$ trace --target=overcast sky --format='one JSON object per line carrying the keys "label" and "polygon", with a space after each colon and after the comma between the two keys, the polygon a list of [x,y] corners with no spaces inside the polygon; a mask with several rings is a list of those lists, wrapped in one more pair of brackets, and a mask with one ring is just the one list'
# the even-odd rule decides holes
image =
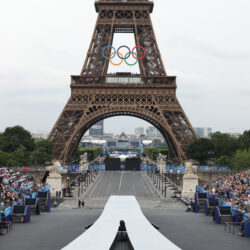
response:
{"label": "overcast sky", "polygon": [[[211,127],[215,130],[231,132],[250,129],[250,113],[249,109],[250,97],[250,0],[155,0],[155,6],[152,20],[166,70],[169,75],[177,75],[177,96],[180,102],[194,127]],[[92,0],[13,0],[9,1],[1,1],[0,16],[0,119],[0,132],[8,126],[19,124],[33,132],[49,132],[70,96],[70,76],[79,74],[84,61],[97,17]],[[138,126],[148,126],[142,121],[137,119],[124,117],[118,117],[106,120],[105,125],[105,131],[118,133],[123,130],[129,133],[134,132],[134,128]],[[117,45],[124,43],[123,37],[115,41]]]}

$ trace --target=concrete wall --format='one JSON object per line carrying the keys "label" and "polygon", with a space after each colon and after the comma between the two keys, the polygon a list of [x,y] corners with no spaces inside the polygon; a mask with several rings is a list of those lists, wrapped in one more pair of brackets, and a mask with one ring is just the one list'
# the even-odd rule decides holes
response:
{"label": "concrete wall", "polygon": [[[231,174],[231,171],[198,171],[197,175],[199,176],[199,184],[206,183],[214,182],[215,181],[219,178],[225,176],[227,176]],[[183,176],[184,174],[171,173],[166,173],[167,177],[173,182],[182,188],[183,182],[182,183]]]}
{"label": "concrete wall", "polygon": [[[38,170],[34,171],[20,171],[21,173],[30,177],[33,177],[37,179],[42,180],[43,177],[46,172],[45,170]],[[76,173],[63,173],[61,174],[62,176],[62,185],[63,183],[64,187],[67,187],[68,186],[68,182],[67,177],[69,177],[69,183],[70,183],[80,174]]]}

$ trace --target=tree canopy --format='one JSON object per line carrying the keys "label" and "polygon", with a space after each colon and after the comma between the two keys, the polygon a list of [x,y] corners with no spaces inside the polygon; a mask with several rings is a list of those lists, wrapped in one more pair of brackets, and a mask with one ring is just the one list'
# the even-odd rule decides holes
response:
{"label": "tree canopy", "polygon": [[240,136],[238,141],[239,145],[239,148],[243,150],[249,150],[250,148],[250,130],[246,131],[245,131],[242,136]]}
{"label": "tree canopy", "polygon": [[20,126],[16,126],[12,127],[7,127],[3,134],[1,134],[0,141],[0,149],[4,151],[5,152],[11,153],[19,149],[20,148],[24,148],[24,150],[31,151],[34,149],[34,140],[29,132],[22,127]]}
{"label": "tree canopy", "polygon": [[211,140],[209,139],[204,138],[200,138],[195,140],[189,145],[187,152],[188,157],[191,159],[193,159],[198,161],[202,164],[204,164],[212,157],[214,150],[214,146]]}
{"label": "tree canopy", "polygon": [[78,150],[78,156],[79,156],[85,153],[86,151],[87,153],[89,162],[90,161],[91,161],[95,159],[100,155],[102,154],[102,147],[100,146],[91,146],[87,147],[79,147]]}
{"label": "tree canopy", "polygon": [[224,155],[229,157],[233,157],[232,156],[238,148],[238,142],[237,138],[235,138],[229,135],[224,133],[216,132],[211,135],[211,142],[213,143],[214,147],[214,157],[217,158],[218,158]]}
{"label": "tree canopy", "polygon": [[242,169],[249,168],[250,166],[250,151],[244,150],[237,150],[237,151],[233,157],[232,160],[232,169],[236,171],[238,171]]}
{"label": "tree canopy", "polygon": [[250,130],[244,132],[238,139],[231,136],[227,134],[218,132],[212,134],[211,139],[207,139],[203,138],[195,139],[189,146],[187,150],[187,156],[192,159],[199,161],[200,164],[206,164],[208,160],[212,159],[217,166],[229,166],[235,170],[239,170],[245,168],[250,167]]}
{"label": "tree canopy", "polygon": [[51,161],[52,157],[52,145],[49,141],[45,140],[35,142],[31,135],[29,131],[25,130],[22,126],[16,126],[12,127],[7,127],[4,133],[0,134],[0,165],[3,166],[27,165],[30,164],[43,164],[46,162]]}
{"label": "tree canopy", "polygon": [[167,155],[168,157],[169,151],[168,147],[158,147],[150,146],[146,146],[145,149],[144,153],[151,159],[155,161],[156,160],[159,153],[164,154],[162,155]]}

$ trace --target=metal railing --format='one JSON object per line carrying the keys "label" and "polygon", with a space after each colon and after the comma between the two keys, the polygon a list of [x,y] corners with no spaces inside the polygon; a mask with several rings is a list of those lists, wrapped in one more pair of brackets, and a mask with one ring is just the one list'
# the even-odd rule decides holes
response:
{"label": "metal railing", "polygon": [[4,222],[6,221],[0,221],[0,234],[4,234],[6,229],[6,233],[9,233],[12,229],[12,222],[10,221]]}
{"label": "metal railing", "polygon": [[226,231],[233,234],[234,236],[235,234],[235,228],[237,229],[237,233],[238,233],[241,231],[239,230],[242,224],[243,223],[237,222],[225,222],[224,227],[224,231]]}
{"label": "metal railing", "polygon": [[71,76],[71,83],[72,85],[79,84],[166,84],[176,86],[176,77],[174,76],[153,76],[143,77],[139,75],[128,75],[122,76],[112,75],[108,75],[104,77],[92,75],[85,75],[81,76]]}

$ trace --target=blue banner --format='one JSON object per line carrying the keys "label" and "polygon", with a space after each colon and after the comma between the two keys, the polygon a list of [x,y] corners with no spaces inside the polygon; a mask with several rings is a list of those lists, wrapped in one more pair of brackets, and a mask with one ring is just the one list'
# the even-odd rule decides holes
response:
{"label": "blue banner", "polygon": [[231,207],[231,205],[223,201],[222,203],[221,201],[221,206],[226,207]]}
{"label": "blue banner", "polygon": [[12,208],[13,207],[9,207],[5,209],[4,212],[4,217],[8,217],[10,214],[11,216]]}
{"label": "blue banner", "polygon": [[[198,170],[201,171],[223,171],[230,170],[230,168],[226,166],[198,166]],[[167,172],[176,173],[183,173],[186,169],[186,167],[184,166],[168,166],[167,164],[166,169]]]}
{"label": "blue banner", "polygon": [[40,192],[45,192],[50,191],[50,186],[48,184],[47,186],[40,190]]}
{"label": "blue banner", "polygon": [[88,169],[90,170],[103,171],[105,170],[105,165],[101,164],[103,165],[89,165]]}
{"label": "blue banner", "polygon": [[141,165],[141,171],[156,171],[157,170],[157,166],[155,165]]}
{"label": "blue banner", "polygon": [[249,215],[245,214],[243,214],[243,221],[244,221],[249,218]]}

